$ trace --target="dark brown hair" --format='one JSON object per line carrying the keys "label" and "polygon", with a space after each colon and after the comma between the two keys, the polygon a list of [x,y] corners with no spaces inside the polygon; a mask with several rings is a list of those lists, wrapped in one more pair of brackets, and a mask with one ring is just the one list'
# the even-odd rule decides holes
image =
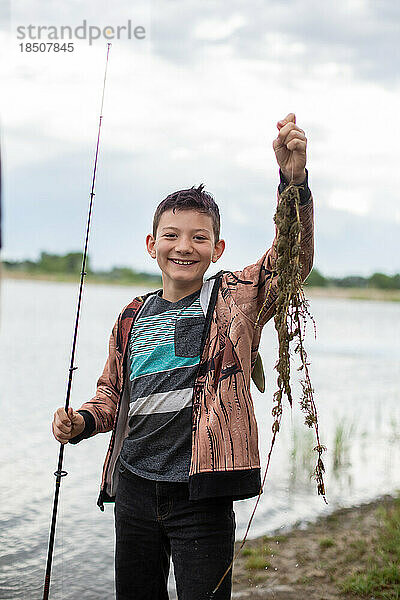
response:
{"label": "dark brown hair", "polygon": [[204,184],[196,188],[194,186],[188,189],[180,190],[168,195],[158,206],[154,214],[153,221],[153,236],[155,239],[161,215],[165,212],[172,209],[172,211],[193,209],[199,212],[207,214],[211,217],[213,226],[214,238],[215,243],[219,240],[220,230],[220,216],[218,207],[210,193],[204,191]]}

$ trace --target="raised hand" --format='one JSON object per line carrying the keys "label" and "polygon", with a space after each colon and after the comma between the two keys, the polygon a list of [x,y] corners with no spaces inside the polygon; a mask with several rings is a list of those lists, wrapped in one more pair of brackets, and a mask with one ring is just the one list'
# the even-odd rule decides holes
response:
{"label": "raised hand", "polygon": [[273,142],[273,146],[278,164],[286,180],[298,185],[303,182],[306,176],[305,172],[307,139],[302,129],[296,125],[296,117],[294,113],[290,113],[283,119],[277,122],[277,127],[279,132],[277,137]]}

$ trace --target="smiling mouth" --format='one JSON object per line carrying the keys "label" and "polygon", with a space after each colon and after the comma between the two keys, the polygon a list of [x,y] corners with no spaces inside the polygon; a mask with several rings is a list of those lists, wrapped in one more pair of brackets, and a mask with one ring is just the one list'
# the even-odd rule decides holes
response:
{"label": "smiling mouth", "polygon": [[167,260],[169,260],[175,264],[182,266],[189,266],[193,264],[195,264],[199,261],[192,261],[176,259],[171,259],[171,258]]}

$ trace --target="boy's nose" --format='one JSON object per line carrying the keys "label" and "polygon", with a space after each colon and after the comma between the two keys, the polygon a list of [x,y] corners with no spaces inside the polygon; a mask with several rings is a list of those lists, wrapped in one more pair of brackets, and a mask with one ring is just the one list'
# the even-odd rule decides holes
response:
{"label": "boy's nose", "polygon": [[186,253],[192,253],[193,249],[191,245],[190,240],[182,238],[177,241],[175,248],[177,252],[188,254]]}

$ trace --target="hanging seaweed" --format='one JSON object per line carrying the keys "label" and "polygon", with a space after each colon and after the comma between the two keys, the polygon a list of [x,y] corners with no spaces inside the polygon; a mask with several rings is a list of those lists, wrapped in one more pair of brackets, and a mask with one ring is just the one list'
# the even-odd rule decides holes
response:
{"label": "hanging seaweed", "polygon": [[301,237],[302,232],[299,209],[300,198],[298,186],[289,184],[279,196],[277,208],[274,218],[277,229],[276,242],[276,265],[271,277],[264,302],[255,322],[256,328],[264,310],[268,303],[273,279],[277,275],[277,297],[274,321],[278,336],[279,348],[279,355],[275,368],[278,372],[277,384],[278,388],[273,396],[272,415],[274,419],[272,427],[273,434],[267,458],[267,462],[260,490],[242,540],[231,562],[211,594],[212,599],[245,544],[264,486],[277,434],[280,430],[283,408],[283,398],[285,394],[291,407],[293,403],[290,379],[291,375],[291,358],[290,345],[295,342],[294,352],[299,355],[300,365],[297,370],[304,372],[300,381],[302,389],[300,405],[305,415],[305,425],[314,428],[317,443],[313,450],[317,453],[316,465],[313,474],[317,484],[317,490],[326,503],[322,454],[327,448],[320,443],[317,412],[308,368],[309,364],[306,351],[303,344],[307,319],[311,320],[315,329],[315,324],[302,288]]}
{"label": "hanging seaweed", "polygon": [[324,469],[322,454],[326,449],[320,442],[317,412],[314,400],[314,391],[310,379],[308,358],[304,345],[304,338],[307,319],[312,321],[315,329],[315,323],[309,311],[309,306],[302,287],[302,269],[300,252],[301,228],[299,209],[299,187],[290,184],[280,195],[274,220],[277,228],[276,248],[277,252],[276,268],[277,274],[277,292],[276,309],[274,321],[279,343],[279,355],[275,368],[278,373],[277,384],[278,388],[273,397],[273,404],[272,413],[274,420],[272,428],[273,434],[272,445],[280,428],[282,413],[282,401],[285,394],[291,407],[293,400],[290,380],[291,374],[291,354],[290,349],[291,343],[295,344],[294,350],[300,361],[300,366],[297,370],[302,371],[301,385],[302,389],[300,406],[305,416],[305,424],[315,430],[316,444],[314,450],[317,454],[316,464],[313,475],[316,481],[318,494],[322,495],[326,503],[323,475]]}

